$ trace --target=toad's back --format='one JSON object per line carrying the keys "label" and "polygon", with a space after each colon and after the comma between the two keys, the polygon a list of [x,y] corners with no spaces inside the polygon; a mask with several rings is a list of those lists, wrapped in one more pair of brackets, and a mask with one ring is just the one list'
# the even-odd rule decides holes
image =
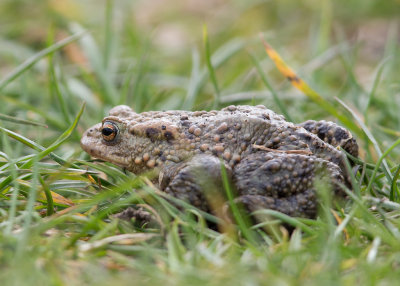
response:
{"label": "toad's back", "polygon": [[[177,163],[199,153],[210,154],[221,157],[232,166],[239,162],[245,155],[260,151],[259,146],[284,151],[302,150],[307,154],[311,154],[329,161],[339,163],[341,159],[341,153],[330,145],[320,140],[317,136],[290,122],[285,121],[284,117],[262,106],[230,106],[218,111],[197,111],[193,112],[176,110],[168,111],[155,111],[136,113],[126,106],[117,106],[110,111],[110,115],[102,121],[121,124],[119,138],[115,142],[104,145],[99,129],[95,132],[96,127],[85,134],[82,140],[82,146],[88,145],[87,151],[97,157],[123,166],[134,172],[140,172],[156,166],[161,166],[170,161]],[[87,139],[91,139],[89,143]]]}
{"label": "toad's back", "polygon": [[[153,140],[153,144],[160,143],[164,138],[163,150],[168,149],[168,145],[174,148],[176,152],[212,153],[213,155],[222,156],[224,159],[233,163],[240,160],[241,155],[252,151],[251,146],[255,144],[274,148],[284,144],[281,139],[290,136],[296,128],[293,124],[286,122],[282,116],[278,115],[262,106],[258,107],[240,106],[241,107],[232,106],[219,111],[200,111],[194,112],[178,111],[156,112],[147,112],[128,117],[131,121],[132,130],[134,134],[142,134]],[[295,142],[294,137],[291,142]]]}

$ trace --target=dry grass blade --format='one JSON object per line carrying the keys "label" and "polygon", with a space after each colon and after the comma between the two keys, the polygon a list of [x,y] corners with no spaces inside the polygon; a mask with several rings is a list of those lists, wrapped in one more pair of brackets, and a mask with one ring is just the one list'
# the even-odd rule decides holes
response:
{"label": "dry grass blade", "polygon": [[79,245],[79,251],[84,252],[85,252],[98,248],[103,247],[109,244],[117,242],[120,244],[128,245],[137,244],[148,240],[152,238],[157,236],[157,234],[149,233],[134,233],[130,234],[124,234],[112,236],[93,242],[89,243],[83,243]]}
{"label": "dry grass blade", "polygon": [[265,151],[278,153],[295,154],[310,155],[314,154],[309,150],[281,150],[273,149],[266,147],[262,145],[259,145],[253,144],[253,148],[258,149]]}
{"label": "dry grass blade", "polygon": [[359,135],[359,128],[350,120],[345,116],[337,111],[338,110],[315,91],[304,81],[289,67],[275,50],[262,38],[265,50],[268,55],[275,64],[278,69],[291,83],[294,87],[301,91],[309,98],[332,115],[338,119],[347,127]]}

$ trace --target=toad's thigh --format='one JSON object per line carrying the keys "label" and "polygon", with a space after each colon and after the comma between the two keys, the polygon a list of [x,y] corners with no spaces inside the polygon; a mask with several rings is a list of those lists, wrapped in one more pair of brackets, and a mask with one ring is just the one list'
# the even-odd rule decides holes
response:
{"label": "toad's thigh", "polygon": [[[304,192],[296,194],[292,196],[283,198],[275,198],[267,196],[255,195],[243,195],[238,197],[235,201],[241,203],[249,214],[255,211],[265,209],[275,210],[286,214],[290,216],[296,217],[315,218],[317,211],[317,201],[315,191],[309,189]],[[255,218],[258,222],[257,216]]]}
{"label": "toad's thigh", "polygon": [[238,196],[247,195],[252,195],[267,196],[273,198],[286,198],[315,189],[315,183],[318,181],[324,181],[333,188],[335,192],[339,192],[339,185],[343,182],[343,178],[340,168],[336,165],[325,160],[312,156],[272,152],[256,152],[244,158],[233,170],[233,180],[238,192]]}

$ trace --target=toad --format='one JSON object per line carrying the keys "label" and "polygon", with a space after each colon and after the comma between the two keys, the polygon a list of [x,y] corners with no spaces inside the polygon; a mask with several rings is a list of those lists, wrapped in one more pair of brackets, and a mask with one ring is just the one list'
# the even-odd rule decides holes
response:
{"label": "toad", "polygon": [[259,209],[273,209],[294,217],[314,218],[317,213],[317,198],[316,189],[317,181],[329,186],[335,194],[341,193],[341,186],[349,182],[344,162],[344,154],[338,149],[342,148],[357,158],[358,152],[357,143],[349,131],[331,122],[310,120],[300,124],[289,123],[281,116],[261,105],[255,106],[229,106],[220,110],[190,112],[177,110],[135,113],[129,106],[121,105],[111,109],[108,116],[85,132],[81,140],[81,147],[92,156],[115,164],[137,174],[153,169],[157,170],[159,188],[169,194],[205,211],[212,211],[212,203],[215,192],[224,193],[222,170],[226,169],[225,177],[236,191],[236,201],[242,203],[249,212]]}

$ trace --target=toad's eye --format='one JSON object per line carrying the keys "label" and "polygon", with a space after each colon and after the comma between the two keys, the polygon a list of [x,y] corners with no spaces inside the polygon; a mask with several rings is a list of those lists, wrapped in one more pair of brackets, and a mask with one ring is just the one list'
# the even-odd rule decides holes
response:
{"label": "toad's eye", "polygon": [[109,122],[105,122],[102,127],[101,131],[103,139],[108,142],[110,142],[114,140],[118,133],[118,127],[113,123]]}

